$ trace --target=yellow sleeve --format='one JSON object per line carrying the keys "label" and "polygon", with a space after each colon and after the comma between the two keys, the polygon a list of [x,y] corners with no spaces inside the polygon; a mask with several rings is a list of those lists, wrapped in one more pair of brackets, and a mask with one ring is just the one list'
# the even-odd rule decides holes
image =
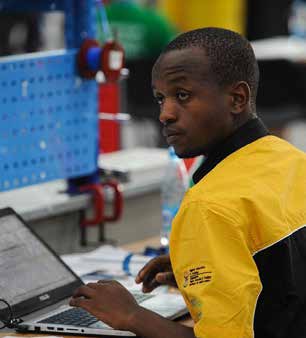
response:
{"label": "yellow sleeve", "polygon": [[171,261],[179,288],[185,299],[191,314],[195,322],[194,330],[196,337],[207,338],[253,338],[253,320],[257,299],[261,290],[261,285],[258,271],[246,238],[246,232],[240,223],[239,217],[222,206],[216,204],[200,202],[191,202],[182,206],[175,219],[171,236],[170,249]]}

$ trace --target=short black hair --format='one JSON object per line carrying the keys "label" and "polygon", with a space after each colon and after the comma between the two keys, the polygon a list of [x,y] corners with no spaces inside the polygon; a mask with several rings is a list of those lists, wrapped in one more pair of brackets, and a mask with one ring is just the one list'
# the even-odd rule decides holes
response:
{"label": "short black hair", "polygon": [[163,54],[173,50],[180,50],[195,47],[202,48],[209,59],[212,72],[216,79],[217,83],[221,86],[229,85],[239,81],[246,81],[250,87],[251,93],[251,108],[255,113],[257,91],[259,78],[259,71],[258,64],[255,57],[254,52],[248,40],[239,34],[230,30],[212,27],[207,27],[190,31],[183,33],[170,42],[165,48],[162,53]]}

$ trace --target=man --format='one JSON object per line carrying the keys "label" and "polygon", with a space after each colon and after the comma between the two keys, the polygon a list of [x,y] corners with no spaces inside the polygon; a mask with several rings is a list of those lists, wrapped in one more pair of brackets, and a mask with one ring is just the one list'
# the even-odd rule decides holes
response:
{"label": "man", "polygon": [[154,65],[152,79],[154,94],[160,106],[160,120],[164,127],[164,134],[179,156],[186,157],[204,154],[207,159],[194,175],[195,184],[186,194],[173,224],[170,243],[170,256],[159,257],[149,263],[141,270],[136,279],[138,283],[143,282],[143,290],[147,293],[160,284],[177,284],[185,299],[195,324],[193,330],[162,318],[138,306],[130,295],[119,283],[107,281],[82,287],[75,293],[70,305],[82,307],[115,328],[129,330],[141,336],[151,338],[167,337],[240,338],[299,338],[306,337],[306,168],[306,155],[288,143],[269,134],[256,115],[256,95],[259,73],[253,51],[248,41],[232,31],[215,28],[205,28],[182,34],[170,43]]}

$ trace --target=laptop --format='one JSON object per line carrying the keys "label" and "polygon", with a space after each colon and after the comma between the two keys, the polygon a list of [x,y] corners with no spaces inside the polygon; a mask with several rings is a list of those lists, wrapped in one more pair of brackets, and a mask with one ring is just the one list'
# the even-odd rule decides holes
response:
{"label": "laptop", "polygon": [[[16,331],[31,332],[67,333],[77,335],[135,336],[133,332],[116,330],[98,320],[83,309],[71,307],[67,304],[74,290],[84,284],[81,280],[60,258],[51,248],[30,229],[22,218],[11,208],[0,209],[0,296],[11,305],[15,318],[21,318],[21,323],[17,325]],[[182,296],[178,294],[144,294],[140,292],[133,295],[142,306],[155,312],[168,319],[174,319],[188,312]],[[0,318],[8,318],[8,308],[0,301]]]}

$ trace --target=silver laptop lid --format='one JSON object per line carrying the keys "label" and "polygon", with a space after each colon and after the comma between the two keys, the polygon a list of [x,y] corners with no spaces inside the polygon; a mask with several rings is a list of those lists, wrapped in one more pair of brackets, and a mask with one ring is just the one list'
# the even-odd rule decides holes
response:
{"label": "silver laptop lid", "polygon": [[[60,300],[71,296],[73,291],[83,283],[60,259],[25,223],[11,208],[0,209],[0,295],[12,306],[15,316],[19,317],[50,305],[54,304]],[[0,314],[6,311],[0,303]]]}

